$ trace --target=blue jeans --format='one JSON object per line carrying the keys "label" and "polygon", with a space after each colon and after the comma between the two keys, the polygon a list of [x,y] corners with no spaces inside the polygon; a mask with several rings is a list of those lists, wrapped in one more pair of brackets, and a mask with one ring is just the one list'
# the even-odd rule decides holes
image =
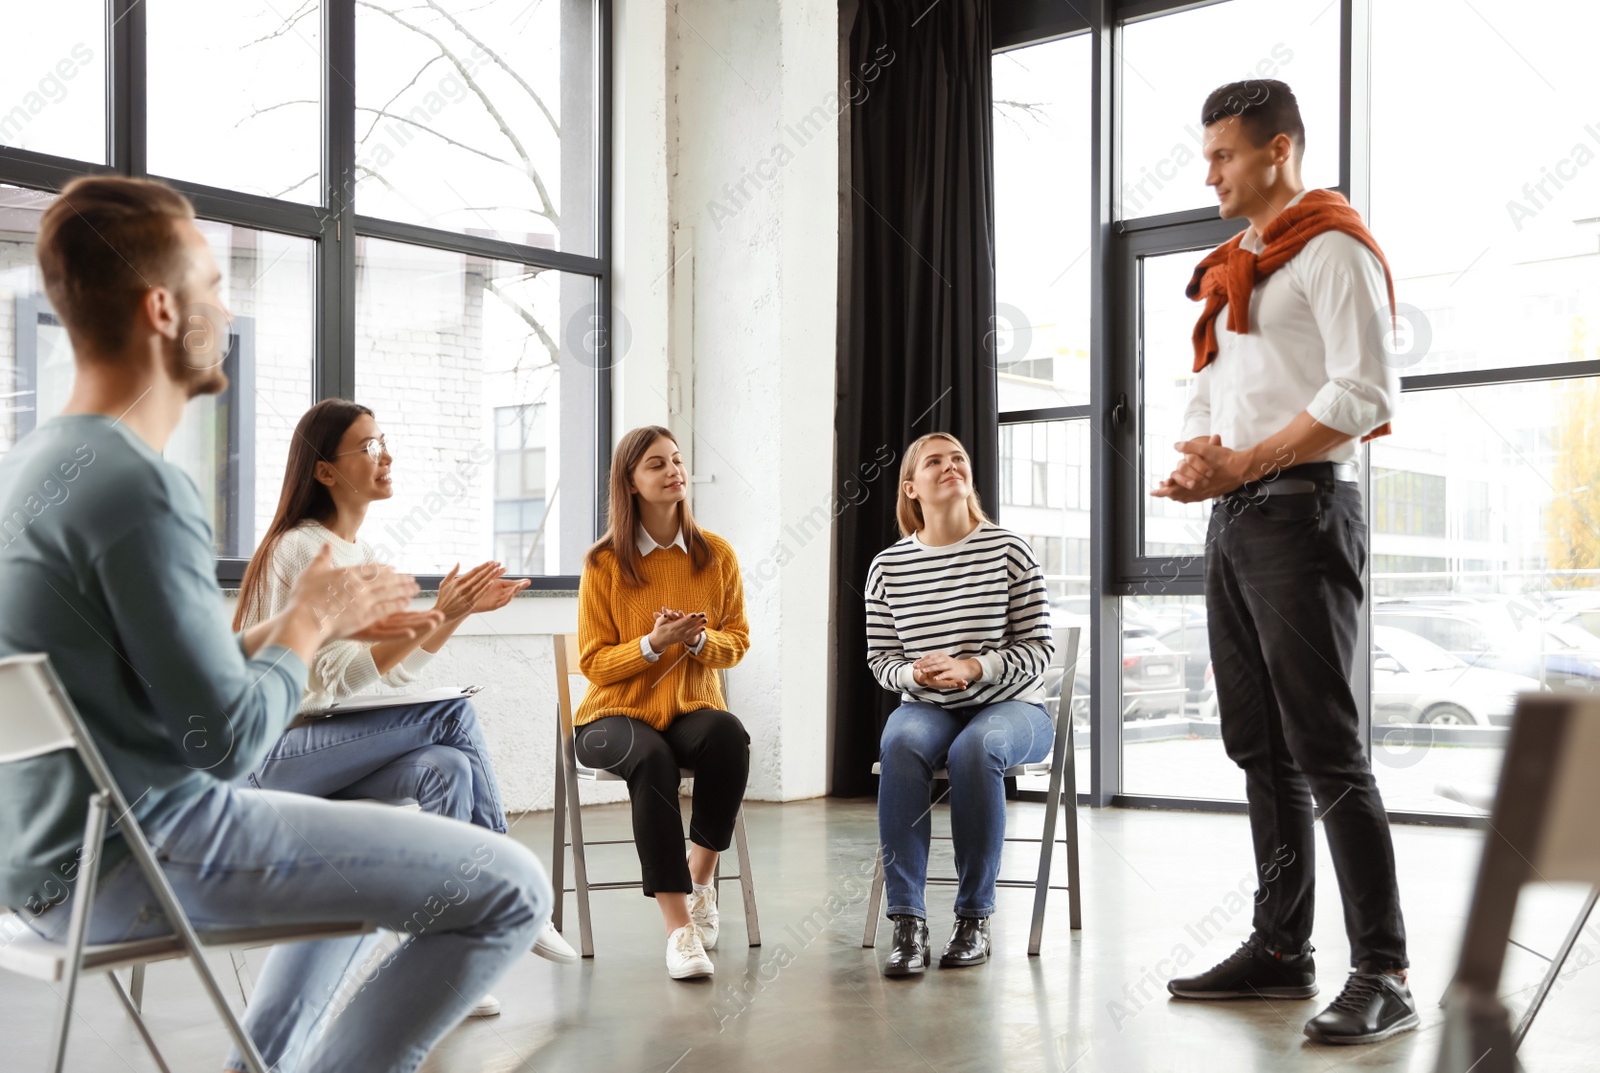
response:
{"label": "blue jeans", "polygon": [[[264,964],[244,1023],[269,1066],[280,1073],[346,1073],[351,1070],[413,1072],[434,1046],[529,948],[551,914],[554,894],[536,854],[509,838],[439,816],[219,784],[150,835],[165,873],[197,929],[367,921],[410,938],[367,977],[353,972],[369,945],[362,936],[274,946]],[[168,934],[170,930],[136,864],[126,859],[102,877],[91,918],[90,942],[114,942]],[[63,941],[70,916],[70,898],[33,921],[45,937]],[[229,1068],[243,1070],[240,1055],[232,1055]]]}
{"label": "blue jeans", "polygon": [[959,882],[955,909],[957,917],[984,918],[991,916],[1005,830],[1004,771],[1011,766],[1043,760],[1049,754],[1053,738],[1053,726],[1043,705],[1007,701],[983,707],[948,709],[921,702],[902,703],[891,715],[883,732],[880,747],[879,821],[889,914],[926,918],[924,895],[931,830],[930,787],[934,770],[945,766],[949,772],[951,826]]}
{"label": "blue jeans", "polygon": [[503,834],[507,829],[499,789],[473,704],[465,699],[362,710],[315,720],[287,731],[248,780],[257,788],[339,799],[416,800],[423,811],[460,820]]}

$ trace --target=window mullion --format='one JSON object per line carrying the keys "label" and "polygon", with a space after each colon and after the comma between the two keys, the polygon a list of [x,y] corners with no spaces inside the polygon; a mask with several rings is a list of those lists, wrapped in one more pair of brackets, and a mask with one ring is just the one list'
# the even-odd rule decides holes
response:
{"label": "window mullion", "polygon": [[318,347],[315,389],[318,398],[355,398],[355,227],[354,223],[355,159],[355,29],[356,7],[354,0],[323,0],[323,36],[325,52],[323,70],[322,181],[319,285],[317,291]]}
{"label": "window mullion", "polygon": [[106,160],[116,172],[133,176],[147,175],[147,82],[146,11],[142,0],[110,0],[108,5],[107,54],[109,58],[106,85],[107,99]]}

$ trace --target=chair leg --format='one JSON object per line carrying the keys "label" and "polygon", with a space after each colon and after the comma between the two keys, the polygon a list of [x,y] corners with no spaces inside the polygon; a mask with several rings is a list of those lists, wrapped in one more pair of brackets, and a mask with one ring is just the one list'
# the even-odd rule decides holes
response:
{"label": "chair leg", "polygon": [[235,979],[240,991],[242,1007],[248,1007],[249,997],[249,990],[246,985],[246,976],[248,972],[248,966],[243,951],[229,950],[229,957],[234,971]]}
{"label": "chair leg", "polygon": [[1068,874],[1069,922],[1071,930],[1082,930],[1079,855],[1079,828],[1078,823],[1074,732],[1069,714],[1068,723],[1068,739],[1066,753],[1063,763],[1063,787],[1064,829]]}
{"label": "chair leg", "polygon": [[570,826],[575,891],[580,928],[580,943],[581,957],[592,958],[594,953],[586,860],[576,772],[576,760],[572,742],[564,742],[561,761],[566,768],[564,776],[568,819]]}
{"label": "chair leg", "polygon": [[142,1012],[142,1003],[144,990],[146,965],[136,965],[131,969],[129,990],[132,1003],[135,1009]]}
{"label": "chair leg", "polygon": [[1512,1050],[1519,1049],[1526,1034],[1558,977],[1562,968],[1600,897],[1600,888],[1595,888],[1590,891],[1583,906],[1554,956],[1529,1005],[1516,1025],[1512,1034]]}
{"label": "chair leg", "polygon": [[98,869],[98,855],[103,844],[107,823],[108,795],[102,790],[89,798],[83,846],[88,848],[84,865],[79,871],[68,927],[66,973],[52,1069],[57,1073],[64,1069],[67,1043],[88,929],[90,913],[96,893]]}
{"label": "chair leg", "polygon": [[[128,1013],[161,1073],[172,1073],[142,1017],[141,1009],[135,997],[124,990],[121,983],[113,973],[108,972],[105,975]],[[143,965],[134,966],[134,973],[142,975]]]}
{"label": "chair leg", "polygon": [[862,947],[873,948],[879,924],[879,915],[885,879],[882,844],[875,845],[875,867],[867,908]]}
{"label": "chair leg", "polygon": [[739,874],[744,906],[748,945],[752,947],[760,947],[761,941],[750,854],[742,804],[736,817],[734,836],[739,859]]}
{"label": "chair leg", "polygon": [[1049,789],[1045,803],[1046,808],[1041,839],[1028,950],[1029,956],[1037,956],[1041,948],[1045,910],[1052,876],[1053,851],[1056,843],[1056,825],[1061,803],[1061,786],[1063,775],[1060,763],[1053,763],[1049,778]]}
{"label": "chair leg", "polygon": [[552,846],[552,883],[555,896],[551,924],[559,932],[563,927],[563,914],[565,898],[565,867],[567,832],[566,806],[565,766],[562,760],[562,746],[559,714],[558,712],[556,741],[557,751],[555,770],[554,803],[554,822]]}

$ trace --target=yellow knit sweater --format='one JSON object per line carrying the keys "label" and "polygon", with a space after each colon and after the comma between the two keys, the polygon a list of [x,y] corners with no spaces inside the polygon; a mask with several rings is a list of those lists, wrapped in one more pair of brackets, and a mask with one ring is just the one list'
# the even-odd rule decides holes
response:
{"label": "yellow knit sweater", "polygon": [[[715,670],[738,665],[750,644],[738,561],[730,544],[717,535],[701,530],[713,550],[712,562],[696,575],[690,557],[677,547],[657,548],[640,561],[644,587],[631,587],[622,579],[613,553],[603,550],[596,565],[585,569],[580,580],[578,633],[581,671],[589,684],[573,720],[579,726],[608,715],[628,715],[662,731],[679,715],[701,709],[727,709]],[[654,613],[661,607],[707,614],[706,640],[698,656],[687,653],[684,645],[674,643],[653,663],[644,659],[639,641],[654,628]]]}

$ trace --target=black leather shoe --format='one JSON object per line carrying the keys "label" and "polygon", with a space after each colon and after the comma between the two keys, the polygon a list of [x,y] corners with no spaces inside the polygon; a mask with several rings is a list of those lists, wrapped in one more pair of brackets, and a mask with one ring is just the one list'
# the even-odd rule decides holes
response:
{"label": "black leather shoe", "polygon": [[925,920],[909,915],[891,916],[894,926],[891,950],[882,970],[884,976],[902,976],[922,973],[929,964],[930,952],[928,929]]}
{"label": "black leather shoe", "polygon": [[1304,1028],[1305,1035],[1314,1041],[1333,1044],[1357,1044],[1378,1042],[1401,1032],[1417,1028],[1420,1022],[1414,1000],[1407,986],[1399,977],[1386,973],[1352,972],[1339,996],[1323,1011],[1308,1021]]}
{"label": "black leather shoe", "polygon": [[989,959],[991,947],[990,938],[990,923],[988,918],[976,919],[958,917],[952,934],[942,954],[940,961],[940,968],[964,967],[982,964]]}
{"label": "black leather shoe", "polygon": [[1314,997],[1318,992],[1313,958],[1310,952],[1298,955],[1280,955],[1269,950],[1254,935],[1234,953],[1209,971],[1193,976],[1170,979],[1167,986],[1170,993],[1179,998],[1207,1000],[1216,999],[1262,998],[1301,999]]}

